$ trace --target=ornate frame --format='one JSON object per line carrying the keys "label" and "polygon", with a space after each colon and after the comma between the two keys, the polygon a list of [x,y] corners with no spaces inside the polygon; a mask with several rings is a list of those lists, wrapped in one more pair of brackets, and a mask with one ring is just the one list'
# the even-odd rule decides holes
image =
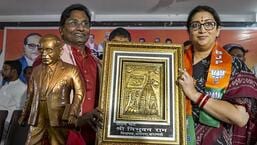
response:
{"label": "ornate frame", "polygon": [[103,114],[103,128],[98,133],[98,145],[153,145],[161,144],[178,145],[185,145],[186,139],[185,114],[184,97],[182,92],[176,84],[176,79],[178,76],[178,68],[182,67],[183,49],[181,45],[174,45],[150,43],[126,43],[108,42],[105,49],[103,63],[103,73],[101,95],[99,102],[99,107]]}

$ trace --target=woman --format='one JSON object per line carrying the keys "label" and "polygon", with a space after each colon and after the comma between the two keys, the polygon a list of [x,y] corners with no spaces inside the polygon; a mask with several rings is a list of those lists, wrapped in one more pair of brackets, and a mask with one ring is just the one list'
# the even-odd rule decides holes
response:
{"label": "woman", "polygon": [[254,76],[243,62],[236,58],[232,58],[216,41],[216,40],[220,33],[220,19],[217,13],[213,8],[206,6],[198,6],[189,13],[187,24],[187,28],[192,45],[186,50],[184,55],[185,69],[180,71],[180,76],[178,79],[179,84],[187,97],[186,108],[187,112],[188,138],[188,144],[206,145],[223,144],[229,145],[244,144],[254,144],[256,141],[256,132],[257,95],[257,82]]}

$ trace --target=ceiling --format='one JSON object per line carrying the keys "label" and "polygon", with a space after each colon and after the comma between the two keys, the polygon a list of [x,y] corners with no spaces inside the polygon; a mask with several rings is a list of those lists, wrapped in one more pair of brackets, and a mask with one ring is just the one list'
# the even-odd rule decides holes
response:
{"label": "ceiling", "polygon": [[38,22],[47,21],[58,21],[61,13],[64,8],[73,3],[80,3],[86,5],[92,12],[92,20],[95,21],[185,21],[188,13],[194,7],[198,5],[207,5],[211,6],[217,10],[221,17],[221,21],[244,22],[256,22],[257,4],[257,0],[0,0],[0,22],[33,22],[40,21]]}

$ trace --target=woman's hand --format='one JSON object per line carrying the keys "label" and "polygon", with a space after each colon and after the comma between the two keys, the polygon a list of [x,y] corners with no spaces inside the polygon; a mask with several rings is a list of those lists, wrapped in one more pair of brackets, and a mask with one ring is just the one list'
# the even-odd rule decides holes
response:
{"label": "woman's hand", "polygon": [[196,102],[196,101],[201,94],[195,89],[195,82],[194,80],[188,73],[185,69],[179,69],[179,76],[177,80],[184,93],[188,98],[194,102]]}
{"label": "woman's hand", "polygon": [[241,127],[245,126],[247,123],[249,119],[249,113],[247,112],[245,107],[241,105],[235,105],[235,107],[236,107],[238,111],[238,115],[242,116],[238,119],[240,120],[240,119],[242,120],[237,123],[237,125]]}

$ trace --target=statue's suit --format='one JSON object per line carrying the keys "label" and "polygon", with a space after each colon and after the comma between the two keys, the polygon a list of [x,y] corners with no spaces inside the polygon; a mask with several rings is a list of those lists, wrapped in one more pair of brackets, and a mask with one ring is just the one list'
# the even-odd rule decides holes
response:
{"label": "statue's suit", "polygon": [[[54,131],[49,131],[48,127],[63,127],[64,123],[62,120],[63,113],[66,105],[71,104],[69,115],[78,117],[80,110],[80,106],[83,99],[84,93],[84,85],[81,77],[79,72],[75,66],[66,63],[60,60],[49,70],[49,66],[42,64],[34,68],[28,85],[28,89],[27,100],[24,107],[22,115],[24,118],[28,117],[28,124],[33,126],[35,130],[43,130],[37,133],[29,132],[31,133],[28,137],[35,135],[45,133],[47,130],[49,135]],[[34,138],[35,141],[29,141],[34,143],[28,143],[31,144],[36,144],[39,140],[43,140],[41,135]],[[74,90],[73,100],[71,102],[70,95],[71,90]],[[58,131],[55,132],[54,136],[58,136]],[[65,136],[67,135],[67,131],[60,131],[65,132]],[[57,141],[55,141],[49,141],[53,143]],[[50,121],[44,121],[48,119]]]}

